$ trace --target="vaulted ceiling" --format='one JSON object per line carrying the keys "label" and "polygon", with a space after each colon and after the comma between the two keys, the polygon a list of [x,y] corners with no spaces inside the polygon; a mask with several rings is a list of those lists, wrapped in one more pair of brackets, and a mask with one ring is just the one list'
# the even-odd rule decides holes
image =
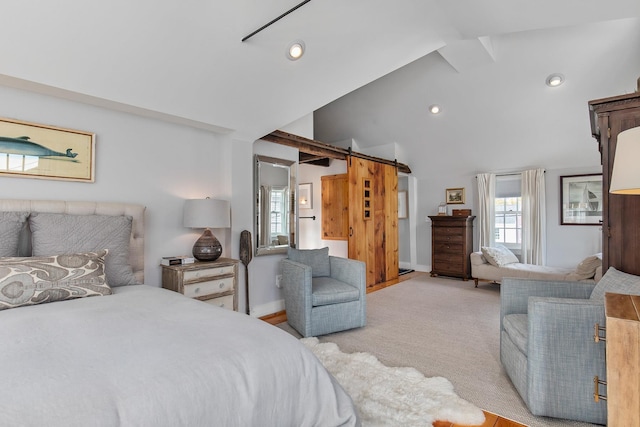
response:
{"label": "vaulted ceiling", "polygon": [[[537,53],[526,51],[542,36],[551,46],[560,28],[623,20],[609,27],[609,44],[621,37],[638,37],[638,22],[623,19],[640,17],[640,1],[632,0],[563,0],[481,0],[313,0],[244,42],[242,38],[300,2],[296,0],[163,0],[89,2],[81,0],[43,1],[11,1],[2,2],[4,43],[0,43],[0,83],[230,134],[235,139],[252,141],[397,70],[409,70],[400,76],[409,79],[425,74],[406,66],[427,61],[430,79],[451,79],[451,69],[458,75],[458,82],[444,88],[470,94],[477,75],[519,85],[535,84],[513,75],[515,57],[504,61],[504,68],[491,69],[493,63],[500,65],[506,52],[519,51],[536,63]],[[572,59],[575,68],[592,67],[595,61],[583,60],[602,53],[597,39],[593,41],[594,52],[578,53],[565,44],[558,60]],[[299,61],[291,61],[284,55],[288,44],[297,39],[305,40],[306,53]],[[544,80],[546,72],[561,71],[562,60],[552,67],[537,63],[530,64]],[[471,110],[493,103],[491,93],[481,92],[473,98],[485,98],[486,103],[475,102],[466,107]],[[603,79],[615,64],[599,64],[603,69],[593,71]],[[502,98],[502,109],[509,117],[509,104]],[[388,93],[389,107],[393,106],[397,96]],[[371,143],[393,141],[395,136]],[[639,55],[638,50],[626,54]]]}

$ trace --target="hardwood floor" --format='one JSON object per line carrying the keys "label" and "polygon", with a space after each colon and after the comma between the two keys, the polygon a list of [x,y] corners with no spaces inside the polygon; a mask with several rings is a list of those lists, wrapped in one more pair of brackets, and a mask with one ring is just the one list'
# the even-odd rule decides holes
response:
{"label": "hardwood floor", "polygon": [[[483,411],[485,415],[485,423],[479,427],[527,427],[527,426],[486,411]],[[457,424],[453,424],[449,422],[440,421],[436,421],[433,425],[433,427],[471,427]]]}
{"label": "hardwood floor", "polygon": [[[527,426],[489,412],[483,411],[485,415],[485,423],[478,427],[527,427]],[[372,286],[372,287],[367,288],[367,293],[370,293],[415,277],[430,273],[418,272],[411,272],[401,276],[397,279]],[[286,321],[286,312],[282,311],[260,318],[263,320],[274,325]],[[433,427],[471,427],[443,421],[436,421],[433,425]]]}

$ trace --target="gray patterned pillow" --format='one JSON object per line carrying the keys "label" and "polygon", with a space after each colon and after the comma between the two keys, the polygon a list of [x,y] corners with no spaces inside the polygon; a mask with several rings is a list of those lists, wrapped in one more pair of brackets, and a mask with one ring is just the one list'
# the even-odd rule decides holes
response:
{"label": "gray patterned pillow", "polygon": [[18,249],[19,235],[29,214],[26,212],[0,212],[0,257],[18,256]]}
{"label": "gray patterned pillow", "polygon": [[32,213],[29,219],[32,234],[33,256],[48,256],[58,254],[88,252],[108,249],[109,253],[106,259],[106,275],[110,286],[114,287],[127,285],[138,284],[134,276],[129,260],[129,247],[132,225],[132,216],[54,214],[47,213]]}
{"label": "gray patterned pillow", "polygon": [[288,247],[288,258],[292,261],[307,265],[312,267],[312,277],[327,277],[331,275],[329,255],[329,248],[327,247],[320,249],[301,250]]}
{"label": "gray patterned pillow", "polygon": [[78,254],[70,254],[46,257],[9,257],[0,259],[0,310],[8,309],[17,307],[93,296],[108,295],[112,293],[106,281],[104,260],[107,253],[106,249],[98,252]]}

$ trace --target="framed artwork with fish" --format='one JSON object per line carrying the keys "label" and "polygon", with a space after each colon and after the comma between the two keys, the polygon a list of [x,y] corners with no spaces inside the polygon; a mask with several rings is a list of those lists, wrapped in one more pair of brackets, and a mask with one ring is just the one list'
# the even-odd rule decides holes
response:
{"label": "framed artwork with fish", "polygon": [[7,176],[91,182],[95,181],[95,137],[94,133],[20,121],[12,119],[0,118],[0,178]]}

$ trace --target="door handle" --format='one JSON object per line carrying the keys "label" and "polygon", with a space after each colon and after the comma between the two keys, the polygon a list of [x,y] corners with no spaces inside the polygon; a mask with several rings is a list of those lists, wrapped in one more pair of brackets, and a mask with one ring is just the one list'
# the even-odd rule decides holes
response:
{"label": "door handle", "polygon": [[349,236],[352,237],[353,235],[353,229],[350,225],[349,230]]}

